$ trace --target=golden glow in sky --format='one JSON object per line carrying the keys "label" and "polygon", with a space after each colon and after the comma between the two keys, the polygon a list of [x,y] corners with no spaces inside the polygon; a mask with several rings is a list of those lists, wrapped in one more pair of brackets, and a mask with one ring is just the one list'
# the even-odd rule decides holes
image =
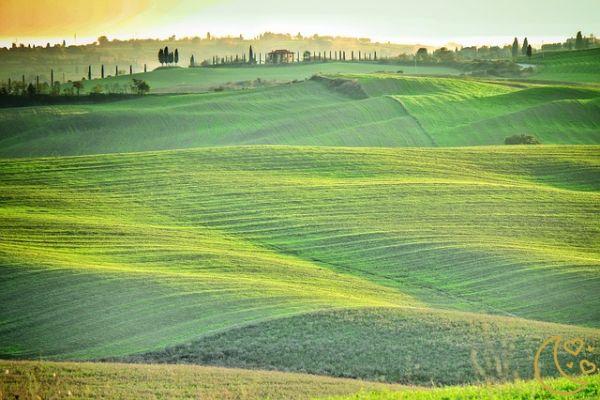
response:
{"label": "golden glow in sky", "polygon": [[548,41],[574,35],[577,30],[597,34],[600,30],[600,0],[530,0],[526,2],[519,0],[370,0],[366,1],[338,0],[95,0],[0,0],[0,41],[4,44],[17,40],[21,42],[33,41],[37,42],[66,40],[71,44],[75,35],[82,41],[90,41],[101,35],[106,35],[110,38],[134,38],[180,36],[204,36],[208,30],[215,35],[239,35],[252,36],[265,31],[311,34],[315,33],[337,35],[370,37],[379,40],[409,43],[443,44],[449,41],[486,43],[510,40],[514,36],[526,36]]}

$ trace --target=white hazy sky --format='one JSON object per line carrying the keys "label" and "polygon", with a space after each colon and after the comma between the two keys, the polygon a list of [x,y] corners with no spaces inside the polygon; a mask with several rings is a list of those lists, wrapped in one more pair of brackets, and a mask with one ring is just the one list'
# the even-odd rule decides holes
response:
{"label": "white hazy sky", "polygon": [[533,43],[561,40],[581,29],[585,33],[600,33],[600,0],[401,0],[364,0],[358,1],[326,0],[159,0],[0,0],[0,41],[6,43],[16,40],[42,42],[48,40],[55,41],[66,39],[71,44],[76,33],[80,42],[92,40],[103,33],[111,38],[186,36],[203,35],[208,31],[217,35],[239,35],[252,36],[265,31],[311,34],[315,33],[367,37],[377,40],[404,43],[421,43],[439,45],[449,42],[458,42],[464,44],[507,43],[515,36],[528,36]]}

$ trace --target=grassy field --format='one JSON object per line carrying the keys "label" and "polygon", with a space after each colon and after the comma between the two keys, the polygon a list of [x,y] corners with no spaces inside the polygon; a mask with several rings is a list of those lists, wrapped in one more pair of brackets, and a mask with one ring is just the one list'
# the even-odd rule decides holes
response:
{"label": "grassy field", "polygon": [[388,390],[376,392],[369,392],[365,390],[350,396],[337,396],[328,398],[328,400],[451,400],[512,400],[516,399],[525,400],[554,400],[597,399],[600,395],[600,376],[596,375],[582,379],[584,389],[572,395],[562,395],[556,392],[562,391],[566,392],[575,390],[579,387],[567,379],[544,380],[545,388],[537,381],[524,382],[520,381],[511,384],[464,387],[451,387],[426,391],[414,390],[394,391]]}
{"label": "grassy field", "polygon": [[531,60],[523,58],[523,62],[534,64],[538,70],[531,78],[533,79],[566,82],[583,82],[596,84],[600,84],[600,48],[586,50],[538,53]]}
{"label": "grassy field", "polygon": [[106,364],[102,363],[64,363],[9,361],[0,360],[0,400],[14,399],[17,394],[21,400],[50,399],[54,398],[91,399],[118,399],[127,400],[150,399],[183,399],[198,398],[206,400],[311,399],[319,396],[348,395],[363,390],[401,389],[402,387],[394,385],[289,373],[254,371],[195,366]]}
{"label": "grassy field", "polygon": [[[142,79],[148,82],[153,93],[191,93],[207,91],[223,86],[237,87],[252,86],[257,84],[256,80],[260,79],[264,83],[280,83],[306,79],[316,74],[349,73],[368,73],[384,71],[391,72],[396,72],[400,70],[408,74],[413,73],[437,75],[454,75],[460,73],[456,69],[440,66],[421,66],[417,68],[410,66],[388,65],[369,62],[365,63],[357,62],[350,63],[329,62],[325,63],[294,64],[283,66],[265,65],[246,67],[190,68],[160,69],[142,74],[135,74],[133,78]],[[85,83],[85,90],[89,90],[99,84],[105,92],[118,85],[129,85],[132,77],[128,75],[124,75],[117,77],[112,77],[101,80],[93,80]]]}
{"label": "grassy field", "polygon": [[[426,147],[445,146],[500,145],[508,135],[531,134],[546,144],[600,144],[600,89],[580,86],[515,84],[508,82],[492,82],[461,78],[435,77],[411,77],[397,74],[337,75],[336,79],[302,82],[258,89],[203,94],[151,96],[122,101],[95,104],[42,106],[0,109],[0,157],[60,155],[75,155],[254,144],[371,147]],[[168,70],[160,73],[175,74],[179,71]]]}
{"label": "grassy field", "polygon": [[[404,387],[370,382],[288,373],[253,371],[194,366],[104,364],[82,363],[22,362],[0,360],[0,399],[12,399],[16,393],[23,400],[42,398],[65,398],[82,399],[115,398],[126,400],[145,398],[157,398],[179,399],[200,398],[208,400],[308,399],[315,398],[334,400],[446,400],[451,399],[474,400],[539,400],[592,399],[600,394],[599,376],[585,378],[586,388],[576,396],[569,397],[554,395],[543,388],[536,382],[517,382],[512,384],[446,388],[430,390],[416,387]],[[573,390],[573,385],[565,379],[545,381],[546,385],[558,390]]]}
{"label": "grassy field", "polygon": [[[348,376],[388,376],[388,380],[401,379],[394,359],[365,361],[350,354],[354,367],[328,361],[320,366],[307,359],[302,364],[292,360],[301,353],[303,340],[311,340],[329,324],[313,313],[304,320],[314,322],[313,334],[277,337],[277,318],[334,309],[391,308],[390,325],[408,318],[406,313],[415,307],[426,313],[413,318],[430,318],[432,308],[453,310],[444,340],[462,343],[464,330],[485,325],[483,321],[465,322],[465,311],[497,315],[497,327],[510,324],[501,318],[512,317],[592,327],[581,334],[595,339],[600,319],[598,260],[599,168],[598,147],[491,147],[455,149],[368,149],[261,146],[44,159],[0,160],[0,262],[3,278],[0,282],[0,357],[23,358],[43,357],[89,359],[157,351],[204,337],[217,348],[240,336],[240,331],[214,336],[252,323],[255,345],[271,339],[290,359],[281,361],[268,352],[256,365]],[[543,336],[581,328],[521,322],[530,339],[514,341],[527,350]],[[397,328],[381,332],[382,346],[376,353],[393,355],[400,343],[392,340]],[[254,364],[252,353],[245,358],[223,352],[224,364]],[[341,349],[349,339],[342,332],[328,346]],[[369,319],[359,313],[348,322],[348,332],[362,332],[352,321]],[[409,336],[431,335],[435,326],[424,325]],[[413,380],[423,381],[440,376],[440,372],[429,370]],[[474,370],[458,379],[469,381],[477,374]],[[493,336],[511,341],[510,331]],[[356,339],[367,344],[368,329]],[[374,364],[384,366],[385,371],[369,370]],[[413,350],[407,337],[405,356]]]}

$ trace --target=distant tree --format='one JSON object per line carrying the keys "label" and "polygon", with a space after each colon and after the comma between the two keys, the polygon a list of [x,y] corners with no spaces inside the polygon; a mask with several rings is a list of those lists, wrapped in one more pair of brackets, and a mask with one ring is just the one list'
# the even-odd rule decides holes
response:
{"label": "distant tree", "polygon": [[522,134],[520,135],[515,135],[505,138],[505,144],[508,145],[515,145],[524,144],[533,145],[540,144],[540,142],[534,137],[530,135],[526,135]]}
{"label": "distant tree", "polygon": [[26,90],[27,90],[27,95],[30,97],[34,97],[37,93],[37,91],[35,87],[32,83],[29,83]]}
{"label": "distant tree", "polygon": [[107,37],[103,35],[104,36],[100,36],[97,40],[99,46],[105,46],[109,44],[109,41]]}
{"label": "distant tree", "polygon": [[518,57],[519,51],[519,43],[518,38],[515,37],[512,46],[512,55],[513,59],[516,59]]}
{"label": "distant tree", "polygon": [[579,31],[576,36],[575,47],[576,50],[579,50],[584,49],[585,46],[583,36],[581,31]]}
{"label": "distant tree", "polygon": [[101,65],[101,78],[104,79],[105,75],[104,65]]}
{"label": "distant tree", "polygon": [[304,62],[308,62],[311,61],[311,55],[310,51],[304,51],[303,54],[303,60]]}
{"label": "distant tree", "polygon": [[169,52],[168,59],[168,63],[171,64],[174,62],[174,54],[172,51],[170,54]]}
{"label": "distant tree", "polygon": [[164,51],[163,49],[164,56],[164,60],[165,64],[168,64],[169,62],[169,57],[170,55],[168,46],[165,46]]}
{"label": "distant tree", "polygon": [[428,56],[428,50],[425,48],[419,48],[416,54],[416,59],[419,60],[423,60],[427,58]]}
{"label": "distant tree", "polygon": [[158,53],[158,59],[162,67],[165,61],[164,52],[162,48],[161,48]]}
{"label": "distant tree", "polygon": [[250,64],[254,64],[255,62],[254,56],[255,57],[253,49],[251,45],[249,47],[249,62]]}
{"label": "distant tree", "polygon": [[526,36],[523,42],[522,50],[521,51],[522,55],[527,55],[528,47],[529,45],[527,37]]}
{"label": "distant tree", "polygon": [[91,64],[88,68],[88,80],[92,80],[92,69]]}
{"label": "distant tree", "polygon": [[77,91],[77,96],[81,95],[80,94],[80,91],[84,86],[82,82],[80,81],[76,81],[72,83],[73,88]]}
{"label": "distant tree", "polygon": [[195,59],[193,54],[190,59],[190,66],[193,67],[195,66]]}
{"label": "distant tree", "polygon": [[150,88],[148,84],[144,80],[134,79],[131,87],[132,91],[133,91],[139,95],[143,95],[149,92]]}
{"label": "distant tree", "polygon": [[178,49],[175,49],[174,56],[174,63],[177,64],[178,64],[179,60],[179,54]]}
{"label": "distant tree", "polygon": [[530,45],[528,45],[526,52],[527,57],[530,58],[532,57],[532,46]]}

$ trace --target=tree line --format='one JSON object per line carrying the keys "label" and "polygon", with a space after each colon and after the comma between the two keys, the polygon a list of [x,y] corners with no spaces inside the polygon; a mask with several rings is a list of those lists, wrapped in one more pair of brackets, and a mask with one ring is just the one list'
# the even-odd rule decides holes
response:
{"label": "tree line", "polygon": [[158,53],[158,60],[162,67],[163,65],[178,64],[179,62],[179,52],[177,48],[172,52],[169,51],[169,47],[167,45],[165,48],[161,48]]}

